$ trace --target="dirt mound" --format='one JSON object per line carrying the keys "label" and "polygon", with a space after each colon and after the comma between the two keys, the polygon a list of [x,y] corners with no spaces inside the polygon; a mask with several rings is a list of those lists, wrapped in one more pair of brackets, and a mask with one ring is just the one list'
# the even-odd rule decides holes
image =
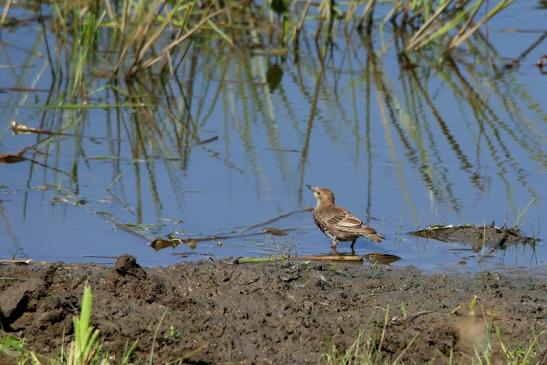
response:
{"label": "dirt mound", "polygon": [[[474,347],[484,346],[489,336],[485,320],[491,328],[498,328],[505,345],[525,344],[546,328],[545,307],[547,300],[547,283],[527,277],[506,277],[497,273],[487,272],[472,276],[423,275],[414,268],[394,269],[389,267],[346,264],[282,263],[251,265],[233,265],[217,263],[184,264],[167,268],[143,269],[129,256],[119,258],[115,268],[92,265],[0,266],[0,322],[4,331],[26,339],[30,347],[41,353],[57,353],[63,340],[67,343],[72,339],[72,316],[78,313],[83,287],[87,283],[91,286],[94,297],[92,324],[100,329],[106,349],[119,356],[128,342],[139,340],[134,360],[148,360],[152,347],[156,363],[182,358],[193,363],[314,363],[333,345],[343,350],[354,342],[360,329],[364,329],[386,359],[393,359],[402,354],[402,361],[421,363],[453,355],[455,362],[473,357]],[[546,341],[544,335],[539,345],[540,356],[547,356]]]}

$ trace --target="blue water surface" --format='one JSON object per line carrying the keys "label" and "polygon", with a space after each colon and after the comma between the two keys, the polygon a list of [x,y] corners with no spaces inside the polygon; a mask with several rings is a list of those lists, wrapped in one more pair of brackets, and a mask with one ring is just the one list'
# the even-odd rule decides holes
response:
{"label": "blue water surface", "polygon": [[[218,43],[192,46],[194,68],[188,60],[167,83],[174,89],[181,84],[185,95],[175,91],[171,102],[149,85],[139,92],[146,98],[158,97],[157,108],[147,115],[146,108],[43,109],[71,90],[68,81],[52,76],[40,23],[35,22],[0,32],[0,131],[0,153],[13,153],[45,141],[24,155],[33,161],[0,165],[0,258],[29,258],[36,261],[105,262],[122,253],[134,254],[143,266],[169,265],[182,261],[244,256],[331,254],[330,241],[313,224],[310,212],[297,212],[265,226],[289,229],[287,236],[256,235],[199,242],[156,251],[149,246],[153,238],[171,233],[183,238],[242,232],[245,227],[316,204],[304,184],[328,187],[335,192],[337,202],[355,213],[387,238],[379,245],[360,239],[356,246],[357,254],[383,252],[403,257],[395,265],[413,265],[428,271],[476,271],[486,269],[542,269],[547,263],[544,226],[547,221],[547,147],[546,78],[534,64],[545,54],[544,30],[546,10],[536,10],[534,2],[517,2],[491,21],[470,44],[481,48],[472,52],[469,45],[453,52],[452,60],[427,58],[435,52],[416,54],[414,72],[402,68],[394,35],[387,30],[368,44],[357,32],[337,31],[336,46],[324,55],[312,42],[302,42],[298,61],[290,51],[285,59],[270,53],[218,47]],[[492,224],[518,225],[524,234],[542,239],[535,245],[515,245],[502,249],[473,251],[469,245],[426,240],[406,233],[433,224]],[[110,81],[98,77],[91,84],[90,103],[120,104]],[[43,135],[11,133],[12,121],[31,127],[69,134],[50,138]],[[268,70],[282,69],[282,80],[273,90],[268,84]],[[218,137],[203,145],[187,139],[188,119],[200,140]],[[505,69],[506,62],[521,57],[519,68]],[[24,10],[11,9],[10,16],[29,16]],[[49,47],[56,48],[56,38],[48,32]],[[348,244],[341,243],[338,251],[350,252]],[[33,92],[6,88],[37,88]],[[260,232],[261,226],[244,233]]]}

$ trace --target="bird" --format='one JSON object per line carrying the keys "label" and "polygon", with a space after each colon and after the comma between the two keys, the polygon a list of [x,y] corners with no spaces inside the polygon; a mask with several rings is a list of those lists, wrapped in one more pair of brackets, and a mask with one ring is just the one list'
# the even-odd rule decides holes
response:
{"label": "bird", "polygon": [[335,204],[335,198],[333,192],[327,188],[310,186],[305,184],[314,194],[317,204],[313,211],[313,218],[315,223],[324,234],[332,240],[332,247],[335,251],[339,241],[351,241],[351,248],[354,253],[354,245],[357,239],[361,236],[365,237],[375,242],[380,242],[385,238],[377,233],[375,229],[366,225],[357,217],[346,209]]}

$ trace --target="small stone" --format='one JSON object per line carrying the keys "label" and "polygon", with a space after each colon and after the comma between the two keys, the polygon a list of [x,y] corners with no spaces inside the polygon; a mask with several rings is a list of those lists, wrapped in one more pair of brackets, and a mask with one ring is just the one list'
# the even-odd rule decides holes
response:
{"label": "small stone", "polygon": [[115,264],[115,268],[116,272],[123,276],[130,275],[128,276],[133,276],[137,278],[146,278],[147,276],[145,271],[137,262],[135,257],[125,254],[118,257]]}

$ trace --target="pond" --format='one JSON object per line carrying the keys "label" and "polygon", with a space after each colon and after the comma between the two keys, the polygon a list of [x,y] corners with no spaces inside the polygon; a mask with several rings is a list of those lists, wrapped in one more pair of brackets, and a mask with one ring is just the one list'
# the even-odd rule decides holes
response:
{"label": "pond", "polygon": [[[427,271],[475,271],[485,269],[544,269],[547,261],[544,231],[547,220],[547,155],[546,70],[534,65],[546,52],[545,9],[538,8],[539,2],[526,1],[509,6],[459,48],[444,56],[436,47],[401,56],[401,34],[378,15],[374,19],[382,28],[371,37],[340,25],[333,42],[317,41],[313,29],[303,33],[298,49],[282,52],[274,47],[250,45],[229,46],[223,39],[200,37],[183,42],[184,60],[163,78],[146,72],[137,77],[112,80],[104,74],[115,65],[119,49],[109,48],[112,35],[106,26],[87,52],[87,67],[82,71],[69,41],[53,25],[54,9],[43,7],[46,19],[42,24],[35,9],[11,8],[7,14],[21,23],[0,29],[0,154],[24,153],[25,161],[0,165],[0,258],[29,258],[33,260],[111,263],[118,254],[130,253],[146,266],[167,265],[183,261],[248,256],[331,254],[330,240],[317,229],[307,208],[316,204],[306,184],[331,188],[337,201],[386,237],[379,245],[360,238],[355,246],[357,255],[382,252],[402,257],[393,265],[414,265]],[[465,224],[518,227],[524,235],[540,239],[534,244],[514,244],[493,248],[427,239],[407,234],[433,224]],[[189,241],[157,251],[150,246],[153,239],[170,235]],[[261,234],[264,226],[286,230],[287,235]],[[85,81],[85,99],[74,85],[77,78]],[[340,243],[338,253],[350,253],[349,244]],[[70,103],[68,96],[77,94],[81,103]],[[209,240],[199,240],[208,236],[228,236]]]}

